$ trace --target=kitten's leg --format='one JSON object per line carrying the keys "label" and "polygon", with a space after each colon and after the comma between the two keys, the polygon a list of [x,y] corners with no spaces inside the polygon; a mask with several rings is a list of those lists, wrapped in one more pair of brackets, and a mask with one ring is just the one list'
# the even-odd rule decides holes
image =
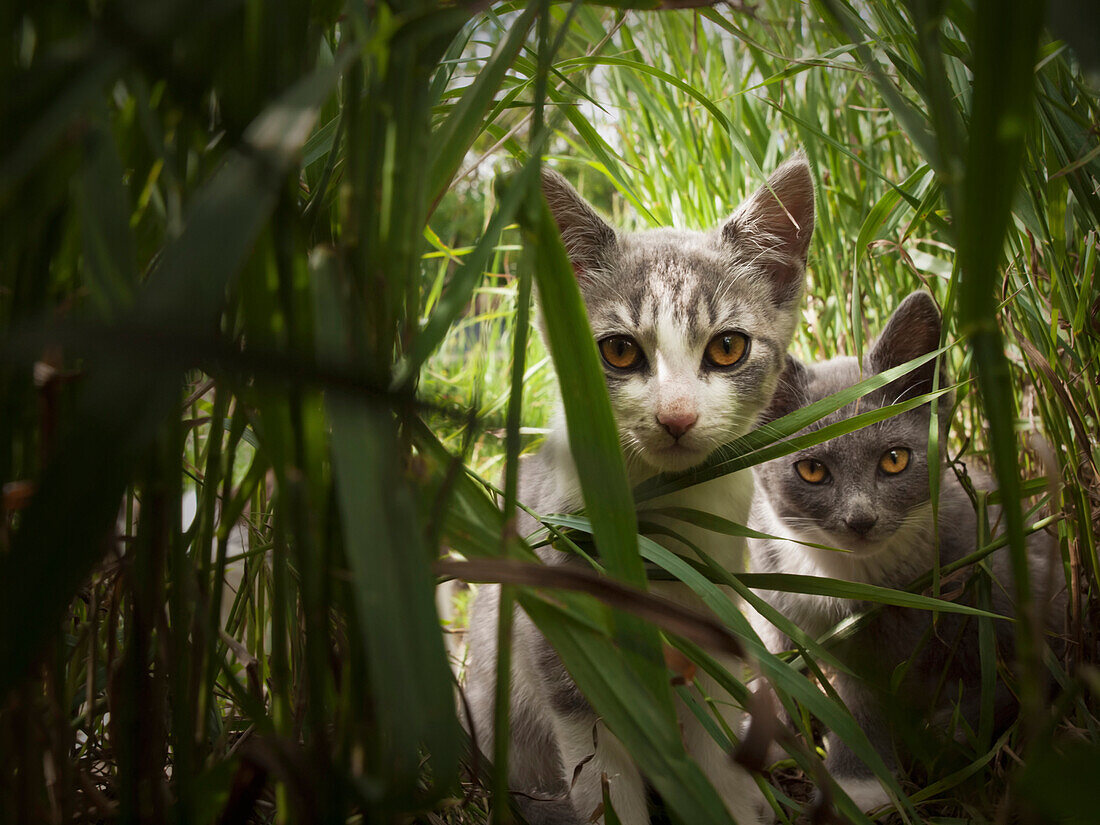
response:
{"label": "kitten's leg", "polygon": [[[514,616],[510,719],[509,787],[516,806],[530,825],[584,825],[572,807],[567,785],[562,779],[562,766],[552,715],[547,706],[536,655],[547,643],[524,612],[517,609]],[[468,711],[467,725],[483,755],[491,756],[494,743],[494,713],[497,666],[496,634],[499,611],[499,586],[482,584],[472,611],[469,631],[470,655],[465,688]]]}
{"label": "kitten's leg", "polygon": [[[834,764],[829,767],[830,773],[839,786],[852,800],[861,811],[869,812],[888,804],[891,800],[881,783],[863,763],[855,759],[857,763],[850,772]],[[831,751],[837,747],[838,738],[831,733],[826,736],[826,746]]]}
{"label": "kitten's leg", "polygon": [[513,714],[511,748],[509,760],[509,784],[515,804],[529,825],[581,825],[585,822],[576,812],[569,794],[568,786],[561,775],[563,771],[559,745],[551,720],[544,715],[532,716],[528,708],[521,714]]}
{"label": "kitten's leg", "polygon": [[572,783],[570,797],[581,822],[604,822],[603,816],[593,820],[592,816],[603,803],[602,776],[608,776],[610,802],[622,825],[647,825],[650,821],[645,787],[640,773],[625,747],[593,716],[559,717],[555,726],[561,751],[565,783]]}
{"label": "kitten's leg", "polygon": [[[750,774],[733,762],[731,756],[710,734],[686,704],[679,701],[677,709],[687,750],[716,789],[736,823],[772,823],[775,818],[774,813]],[[695,677],[700,686],[708,695],[718,698],[717,710],[732,731],[740,731],[742,736],[748,724],[747,715],[740,709],[722,700],[726,692],[705,673]],[[741,667],[741,662],[729,662],[726,668],[736,673]]]}
{"label": "kitten's leg", "polygon": [[[861,810],[869,811],[889,803],[889,796],[870,768],[833,732],[826,734],[826,768],[837,783]],[[839,694],[859,726],[867,736],[872,745],[891,771],[897,773],[890,734],[883,717],[877,707],[877,699],[866,688],[849,677],[838,676],[836,686]]]}
{"label": "kitten's leg", "polygon": [[539,712],[550,719],[560,760],[557,784],[567,789],[580,822],[587,823],[603,801],[602,778],[605,773],[608,777],[611,802],[623,825],[649,825],[649,816],[645,787],[639,771],[626,749],[597,718],[595,713],[566,670],[557,653],[543,635],[536,634],[523,648],[540,693],[538,704]]}

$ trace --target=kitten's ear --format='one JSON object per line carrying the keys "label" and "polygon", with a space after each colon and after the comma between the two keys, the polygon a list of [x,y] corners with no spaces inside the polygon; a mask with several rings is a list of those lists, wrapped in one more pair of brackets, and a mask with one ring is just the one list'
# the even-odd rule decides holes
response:
{"label": "kitten's ear", "polygon": [[759,417],[759,424],[770,423],[806,405],[806,385],[809,377],[806,368],[793,355],[787,354],[784,368],[778,379],[775,391],[769,404]]}
{"label": "kitten's ear", "polygon": [[754,264],[765,266],[775,288],[776,295],[780,303],[796,300],[801,295],[808,249],[814,228],[814,185],[808,160],[799,152],[777,169],[763,186],[742,204],[721,230],[724,243],[738,253],[746,255]]}
{"label": "kitten's ear", "polygon": [[584,280],[604,265],[608,254],[615,248],[616,238],[614,230],[606,224],[565,178],[555,171],[544,167],[542,171],[541,185],[543,193],[557,225],[578,279]]}
{"label": "kitten's ear", "polygon": [[[941,318],[939,310],[932,296],[925,292],[914,292],[905,298],[891,316],[885,328],[872,347],[867,357],[871,369],[877,374],[935,350],[940,346],[941,328]],[[894,399],[893,403],[932,391],[937,358],[898,379],[890,385]],[[947,383],[941,374],[941,386]]]}

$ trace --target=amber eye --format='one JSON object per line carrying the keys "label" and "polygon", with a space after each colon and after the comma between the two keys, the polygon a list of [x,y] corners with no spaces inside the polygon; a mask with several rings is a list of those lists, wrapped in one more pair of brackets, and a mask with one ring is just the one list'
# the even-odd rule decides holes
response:
{"label": "amber eye", "polygon": [[742,360],[747,353],[749,344],[749,338],[740,332],[723,332],[711,339],[705,350],[705,361],[712,366],[721,367],[730,367]]}
{"label": "amber eye", "polygon": [[643,360],[640,346],[631,338],[627,336],[616,335],[605,338],[599,341],[599,349],[604,360],[612,367],[625,370],[640,366]]}
{"label": "amber eye", "polygon": [[818,461],[813,459],[806,459],[798,461],[795,465],[795,469],[803,480],[809,483],[816,484],[820,484],[829,478],[829,472],[825,465]]}
{"label": "amber eye", "polygon": [[887,451],[880,460],[879,465],[882,470],[889,474],[897,474],[905,470],[908,465],[910,457],[910,451],[905,448],[898,447]]}

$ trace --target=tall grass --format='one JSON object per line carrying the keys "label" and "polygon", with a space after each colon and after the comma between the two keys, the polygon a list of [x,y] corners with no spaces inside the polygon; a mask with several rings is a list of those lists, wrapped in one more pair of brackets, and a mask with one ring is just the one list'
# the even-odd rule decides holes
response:
{"label": "tall grass", "polygon": [[[539,624],[610,729],[629,746],[679,822],[726,822],[716,794],[681,747],[661,644],[671,640],[744,702],[743,674],[724,673],[697,644],[710,624],[655,625],[642,597],[647,567],[685,580],[753,654],[806,736],[814,716],[876,761],[845,708],[808,678],[831,660],[827,645],[800,636],[801,662],[767,655],[717,581],[751,598],[751,579],[689,563],[638,534],[601,374],[564,253],[537,191],[537,165],[545,155],[622,224],[709,226],[729,212],[783,158],[802,147],[815,167],[819,212],[797,353],[807,360],[860,352],[903,295],[924,285],[943,306],[951,376],[962,384],[946,438],[949,453],[996,468],[1013,558],[1022,561],[1022,534],[1049,512],[1070,593],[1067,661],[1044,659],[1026,620],[1019,623],[1021,721],[994,743],[979,735],[928,765],[921,785],[889,783],[902,821],[1088,821],[1088,782],[1100,758],[1096,657],[1100,288],[1099,106],[1071,52],[1043,33],[1031,4],[873,4],[857,10],[843,0],[675,11],[553,4],[495,6],[157,1],[6,6],[0,133],[0,476],[0,819],[7,822],[478,821],[509,816],[500,788],[458,724],[452,674],[433,596],[436,572],[511,581],[509,592]],[[593,533],[605,571],[634,589],[613,591],[596,580],[548,590],[489,486],[513,500],[517,453],[536,447],[559,387],[587,501],[585,517],[547,519],[548,526]],[[813,749],[791,745],[793,763],[761,778],[784,820],[811,814],[798,775],[820,782],[848,818],[867,821],[823,776]],[[711,471],[751,465],[776,448],[760,434]],[[884,596],[825,582],[823,592],[949,609],[918,594]],[[532,285],[537,282],[548,341],[529,333]],[[674,689],[706,714],[707,697]],[[446,548],[466,559],[436,564]]]}

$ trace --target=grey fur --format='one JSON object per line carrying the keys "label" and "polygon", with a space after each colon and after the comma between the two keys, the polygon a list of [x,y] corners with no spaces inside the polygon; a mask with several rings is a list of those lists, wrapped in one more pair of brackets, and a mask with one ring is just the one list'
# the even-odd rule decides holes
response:
{"label": "grey fur", "polygon": [[[902,589],[938,562],[943,566],[968,554],[976,548],[977,518],[968,494],[941,455],[927,456],[930,405],[924,406],[755,468],[756,492],[750,525],[759,531],[849,550],[850,554],[833,553],[785,541],[750,540],[752,570],[820,575]],[[907,720],[932,726],[932,735],[951,737],[941,719],[949,706],[960,686],[962,719],[976,729],[979,721],[980,661],[976,621],[942,613],[933,633],[930,612],[887,607],[834,652],[857,676],[836,673],[836,689],[889,766],[894,767],[897,728]],[[915,292],[902,302],[861,365],[856,359],[843,357],[810,367],[790,359],[765,419],[773,419],[939,347],[939,313],[930,295]],[[811,635],[818,635],[866,605],[841,600],[765,590],[760,595]],[[934,361],[811,426],[808,431],[932,390]],[[885,801],[884,794],[865,793],[872,772],[837,738],[830,738],[827,766],[844,787],[860,788],[869,807]],[[992,557],[994,611],[1012,616],[1011,587],[1007,556],[1000,552]],[[1041,585],[1052,577],[1050,536],[1037,532],[1030,543],[1034,582]],[[892,476],[879,469],[880,457],[898,446],[911,450],[907,469]],[[806,458],[827,466],[831,480],[817,484],[805,482],[794,467]],[[1012,661],[1013,629],[1008,621],[994,623],[999,658]],[[772,651],[788,648],[790,641],[762,619],[757,624]],[[938,539],[934,531],[929,491],[929,473],[940,475]],[[1007,724],[1015,706],[1003,685],[997,700],[995,725]],[[977,467],[967,472],[976,489],[991,489],[990,478]],[[890,685],[897,667],[907,661],[909,671],[896,694]],[[945,434],[951,399],[943,396],[939,403],[940,432]],[[1044,599],[1049,619],[1057,617],[1058,599]],[[999,508],[990,508],[991,524],[997,525]]]}
{"label": "grey fur", "polygon": [[[544,172],[543,189],[573,263],[594,336],[629,335],[641,346],[647,362],[637,370],[623,373],[605,364],[609,392],[633,483],[666,469],[684,469],[702,461],[717,447],[748,431],[771,397],[792,335],[805,276],[806,253],[813,225],[813,183],[804,157],[790,160],[722,226],[705,233],[663,229],[617,234],[558,173]],[[525,816],[546,825],[576,825],[589,819],[601,769],[614,773],[610,792],[623,825],[648,823],[644,782],[633,762],[595,715],[552,648],[525,615],[517,610],[513,632],[510,785]],[[473,733],[484,752],[491,752],[499,588],[482,586],[471,616],[469,665],[466,684]],[[539,513],[571,512],[583,505],[561,416],[540,452],[520,463],[519,498]],[[759,821],[755,786],[712,742],[709,774],[739,822]],[[752,483],[747,473],[689,490],[678,502],[728,515],[728,508],[740,509],[746,518]],[[712,336],[732,330],[748,335],[751,343],[742,361],[728,370],[707,365],[702,354]],[[699,419],[684,436],[674,436],[658,426],[663,406],[677,410],[691,403]],[[740,570],[745,548],[736,540],[714,552]],[[517,514],[518,530],[525,535],[539,526],[528,515]],[[561,553],[541,551],[547,563],[575,563]],[[679,357],[679,372],[669,366]]]}

